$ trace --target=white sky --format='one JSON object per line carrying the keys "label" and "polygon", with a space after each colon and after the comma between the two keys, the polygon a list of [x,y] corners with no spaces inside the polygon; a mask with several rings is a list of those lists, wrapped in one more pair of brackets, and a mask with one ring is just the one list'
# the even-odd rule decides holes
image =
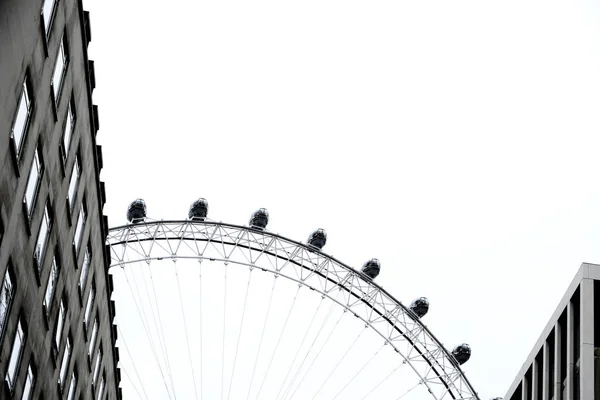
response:
{"label": "white sky", "polygon": [[124,224],[127,204],[137,197],[145,198],[152,218],[176,219],[185,217],[190,203],[199,196],[208,198],[210,218],[244,225],[255,208],[266,207],[271,212],[270,230],[300,241],[319,226],[330,234],[325,251],[358,268],[369,257],[378,257],[384,266],[377,281],[404,303],[424,294],[432,303],[425,322],[449,349],[464,341],[472,344],[473,356],[463,369],[483,399],[504,395],[582,261],[600,263],[600,191],[599,178],[600,120],[600,5],[591,1],[373,1],[275,1],[161,2],[85,0],[93,24],[90,57],[96,61],[97,87],[93,95],[100,112],[99,142],[103,147],[107,202],[105,211],[112,226]]}

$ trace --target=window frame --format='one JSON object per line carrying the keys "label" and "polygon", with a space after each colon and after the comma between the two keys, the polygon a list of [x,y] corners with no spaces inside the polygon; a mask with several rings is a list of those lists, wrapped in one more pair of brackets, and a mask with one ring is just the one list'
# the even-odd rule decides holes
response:
{"label": "window frame", "polygon": [[[64,31],[62,38],[61,36],[59,48],[57,52],[52,74],[51,89],[56,110],[58,110],[58,106],[60,103],[61,96],[63,91],[64,85],[69,63],[69,55],[67,43],[66,33]],[[59,57],[61,57],[63,63],[61,72],[57,82],[55,82],[56,77],[57,79],[56,70],[58,65]],[[58,83],[59,87],[57,88],[55,87],[55,83]]]}
{"label": "window frame", "polygon": [[[73,146],[73,142],[76,123],[77,119],[77,115],[75,111],[74,103],[73,99],[73,95],[71,95],[68,104],[67,110],[65,116],[65,120],[62,127],[62,132],[61,141],[60,145],[62,158],[65,163],[69,156],[70,150]],[[68,138],[67,143],[64,141]]]}
{"label": "window frame", "polygon": [[87,336],[87,332],[89,328],[89,324],[91,315],[94,308],[94,303],[96,299],[96,291],[95,282],[93,282],[88,295],[84,310],[84,314],[83,321],[85,330]]}
{"label": "window frame", "polygon": [[90,341],[88,345],[88,359],[90,363],[93,358],[94,352],[96,345],[97,340],[98,338],[99,326],[99,322],[98,315],[96,315],[94,319],[94,322],[90,336]]}
{"label": "window frame", "polygon": [[4,321],[0,320],[0,347],[3,341],[7,323],[8,319],[9,319],[16,290],[15,280],[12,271],[12,266],[9,261],[4,276],[2,280],[2,284],[0,288],[0,298],[4,297],[5,284],[8,277],[10,281],[10,298],[6,306],[5,317]]}
{"label": "window frame", "polygon": [[[73,239],[72,243],[76,261],[78,257],[82,246],[85,229],[87,224],[87,209],[85,201],[81,201],[80,209],[73,234]],[[81,227],[80,224],[80,219],[81,221]]]}
{"label": "window frame", "polygon": [[[34,106],[33,97],[33,92],[29,83],[29,75],[26,73],[23,81],[17,103],[17,107],[13,115],[13,120],[12,120],[10,137],[11,147],[14,153],[17,166],[18,168],[18,163],[21,158],[24,145],[28,133]],[[25,110],[26,114],[21,129],[20,136],[18,142],[15,136],[15,128],[18,121],[19,112],[21,108],[21,103],[24,97],[25,95],[25,103],[26,107]]]}
{"label": "window frame", "polygon": [[67,340],[64,347],[63,356],[60,365],[58,380],[58,383],[61,393],[64,388],[65,379],[66,379],[72,354],[72,339],[70,333],[67,337]]}
{"label": "window frame", "polygon": [[79,293],[81,294],[85,292],[85,290],[90,272],[92,262],[92,258],[93,254],[91,248],[91,244],[89,240],[85,247],[84,253],[80,269],[80,273],[78,285]]}
{"label": "window frame", "polygon": [[[44,172],[45,171],[43,158],[42,156],[41,147],[37,146],[34,153],[34,157],[32,161],[27,180],[25,192],[23,196],[23,205],[25,213],[29,221],[31,221],[41,186]],[[37,176],[31,196],[29,203],[27,197],[29,190],[30,186],[30,182],[32,178],[32,173],[36,164],[37,164]]]}
{"label": "window frame", "polygon": [[[48,245],[52,231],[53,222],[51,210],[49,200],[47,200],[45,207],[44,213],[40,222],[35,244],[34,254],[33,256],[36,267],[37,276],[38,280],[38,284],[43,267],[45,256],[47,252]],[[45,225],[46,231],[44,241],[42,246],[42,250],[39,254],[37,249],[38,249],[40,245],[40,240],[42,231]]]}
{"label": "window frame", "polygon": [[[53,23],[57,12],[57,8],[58,0],[44,0],[40,11],[41,15],[42,25],[46,42],[48,42],[51,35]],[[44,7],[46,3],[51,1],[52,3],[50,11],[50,15],[47,22],[44,13]]]}
{"label": "window frame", "polygon": [[[75,160],[73,164],[67,192],[67,203],[69,214],[71,214],[77,199],[78,187],[79,187],[80,179],[82,174],[80,158],[79,154],[76,154]],[[73,193],[70,191],[73,190]]]}
{"label": "window frame", "polygon": [[[28,365],[26,377],[21,396],[21,400],[31,400],[35,388],[37,371],[33,360],[30,360]],[[29,383],[29,391],[27,394],[28,387]]]}
{"label": "window frame", "polygon": [[[49,318],[51,312],[54,299],[56,293],[56,289],[61,268],[60,263],[57,258],[56,250],[53,259],[52,266],[50,270],[46,286],[44,293],[44,298],[42,304],[45,310],[46,318]],[[51,278],[52,278],[54,269],[56,269],[56,273],[53,280],[52,293],[48,299],[48,291],[50,287]]]}
{"label": "window frame", "polygon": [[66,302],[63,297],[60,302],[57,317],[53,334],[53,347],[58,350],[62,341],[63,336],[63,332],[65,328],[66,317],[67,313],[67,309]]}
{"label": "window frame", "polygon": [[105,383],[105,371],[103,370],[100,382],[98,386],[98,392],[96,396],[96,398],[97,400],[101,400],[104,393]]}
{"label": "window frame", "polygon": [[[18,377],[25,345],[26,337],[26,331],[23,325],[21,318],[19,318],[13,341],[5,375],[5,382],[7,383],[10,393],[14,393],[15,386],[16,382],[16,378]],[[15,351],[15,345],[18,339],[20,340],[18,349],[16,354]],[[11,367],[12,364],[15,367]]]}
{"label": "window frame", "polygon": [[94,367],[92,373],[92,385],[94,388],[98,380],[99,374],[101,369],[103,354],[102,347],[100,344],[94,363]]}
{"label": "window frame", "polygon": [[77,389],[77,384],[78,382],[76,370],[74,369],[71,373],[71,377],[67,391],[67,400],[72,400],[75,398],[75,394]]}

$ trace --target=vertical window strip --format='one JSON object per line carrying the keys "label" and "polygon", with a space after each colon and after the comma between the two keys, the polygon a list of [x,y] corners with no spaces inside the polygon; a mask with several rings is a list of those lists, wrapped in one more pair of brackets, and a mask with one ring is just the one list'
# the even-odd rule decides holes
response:
{"label": "vertical window strip", "polygon": [[99,372],[100,372],[100,367],[102,359],[102,351],[103,350],[99,349],[95,362],[92,377],[92,385],[95,385],[97,381]]}
{"label": "vertical window strip", "polygon": [[41,177],[42,169],[42,165],[38,149],[36,149],[30,170],[28,178],[27,183],[25,194],[24,202],[26,206],[28,217],[31,217],[32,212],[39,188]]}
{"label": "vertical window strip", "polygon": [[52,24],[54,18],[54,14],[56,2],[56,0],[45,0],[43,4],[42,11],[46,36],[48,38]]}
{"label": "vertical window strip", "polygon": [[2,289],[0,293],[0,338],[3,335],[6,324],[12,303],[14,295],[14,288],[10,274],[7,267],[2,285]]}
{"label": "vertical window strip", "polygon": [[61,363],[58,382],[61,388],[63,388],[65,381],[67,371],[69,362],[70,362],[71,350],[71,340],[69,336],[65,345],[65,349]]}
{"label": "vertical window strip", "polygon": [[24,332],[22,326],[21,321],[19,321],[13,344],[6,374],[6,380],[11,391],[14,389],[15,379],[18,374],[21,358],[22,352],[24,345]]}
{"label": "vertical window strip", "polygon": [[52,266],[49,276],[45,294],[44,299],[44,306],[46,311],[49,315],[52,304],[54,294],[58,277],[58,265],[56,261],[56,257],[53,257]]}
{"label": "vertical window strip", "polygon": [[64,131],[63,134],[63,155],[65,159],[68,158],[68,154],[70,147],[72,137],[72,133],[74,128],[74,115],[72,111],[71,101],[69,101]]}
{"label": "vertical window strip", "polygon": [[79,283],[80,289],[83,292],[85,288],[86,281],[91,261],[91,256],[90,249],[89,245],[87,245],[85,251],[82,265],[81,270]]}
{"label": "vertical window strip", "polygon": [[43,259],[47,245],[49,235],[51,226],[51,221],[48,204],[46,205],[44,213],[38,234],[34,256],[37,264],[38,272],[40,272],[43,264]]}
{"label": "vertical window strip", "polygon": [[97,400],[101,400],[103,395],[104,387],[105,384],[104,379],[104,375],[103,375],[100,382],[97,396]]}
{"label": "vertical window strip", "polygon": [[60,97],[66,68],[65,36],[64,35],[60,42],[59,50],[56,58],[52,81],[55,99],[56,103]]}
{"label": "vertical window strip", "polygon": [[76,254],[78,254],[84,226],[85,222],[85,209],[83,204],[82,203],[80,210],[75,231],[74,239],[74,243],[73,243],[75,248]]}
{"label": "vertical window strip", "polygon": [[69,206],[71,210],[75,202],[76,191],[79,180],[80,172],[79,157],[76,157],[75,160],[72,172],[70,179],[68,191],[68,196]]}
{"label": "vertical window strip", "polygon": [[74,371],[71,375],[71,382],[70,382],[68,391],[67,400],[73,400],[75,394],[77,382],[77,377]]}
{"label": "vertical window strip", "polygon": [[22,400],[30,400],[33,390],[35,383],[35,376],[31,362],[28,367],[26,380],[22,394],[21,399]]}
{"label": "vertical window strip", "polygon": [[19,158],[29,121],[31,110],[31,103],[27,86],[26,78],[23,83],[18,105],[12,128],[12,135],[15,145],[17,158]]}
{"label": "vertical window strip", "polygon": [[93,285],[88,295],[84,316],[84,324],[87,330],[87,327],[92,308],[93,308],[93,304],[95,296],[95,288]]}
{"label": "vertical window strip", "polygon": [[93,352],[98,331],[98,318],[96,317],[93,325],[91,337],[88,350],[88,355],[90,358],[93,354]]}
{"label": "vertical window strip", "polygon": [[62,333],[66,316],[66,310],[65,306],[64,301],[65,300],[61,299],[58,317],[57,320],[55,335],[55,344],[57,349],[59,349],[62,336]]}

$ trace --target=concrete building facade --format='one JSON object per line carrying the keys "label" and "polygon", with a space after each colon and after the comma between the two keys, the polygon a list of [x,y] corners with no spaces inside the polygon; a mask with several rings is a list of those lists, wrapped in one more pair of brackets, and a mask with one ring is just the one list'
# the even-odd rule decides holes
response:
{"label": "concrete building facade", "polygon": [[120,399],[118,359],[118,351],[115,347],[114,305],[111,301],[112,282],[108,272],[109,259],[105,245],[107,220],[102,213],[105,197],[104,185],[99,178],[102,162],[101,148],[95,144],[98,127],[98,108],[92,104],[92,92],[95,86],[94,64],[87,57],[87,47],[91,39],[89,14],[83,10],[81,0],[2,0],[0,6],[0,376],[3,380],[0,399]]}
{"label": "concrete building facade", "polygon": [[583,263],[557,308],[503,399],[507,400],[587,400],[600,399],[600,283],[600,265]]}

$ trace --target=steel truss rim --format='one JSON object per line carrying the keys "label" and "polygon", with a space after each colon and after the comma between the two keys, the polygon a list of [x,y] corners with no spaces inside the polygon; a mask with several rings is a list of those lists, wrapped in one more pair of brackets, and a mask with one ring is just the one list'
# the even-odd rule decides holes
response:
{"label": "steel truss rim", "polygon": [[[350,266],[314,247],[266,230],[261,230],[244,226],[208,220],[160,220],[119,226],[110,229],[107,239],[107,245],[110,249],[111,268],[118,267],[124,268],[131,264],[169,259],[175,261],[179,259],[192,259],[200,261],[216,261],[259,269],[272,274],[276,277],[281,276],[291,281],[317,292],[343,308],[345,312],[350,312],[376,333],[402,357],[403,361],[401,365],[408,364],[419,378],[419,383],[424,384],[435,399],[440,400],[448,394],[453,400],[464,399],[480,399],[474,389],[451,354],[418,317],[385,289]],[[175,249],[175,253],[159,256],[140,256],[126,261],[117,255],[113,246],[121,246],[130,247],[134,243],[165,241],[171,240],[188,241],[192,240],[206,244],[205,251],[210,243],[219,243],[225,246],[240,247],[281,259],[324,279],[328,280],[334,284],[327,292],[288,274],[263,268],[254,262],[245,262],[225,257],[214,257],[197,254],[190,256],[178,256],[179,246]],[[397,309],[402,311],[405,316],[409,316],[418,328],[419,333],[410,335],[406,326],[399,327],[400,318],[395,316],[396,323],[392,322],[393,315],[388,316],[375,309],[377,296],[369,296],[363,291],[362,296],[352,290],[358,288],[345,286],[344,281],[336,281],[316,269],[313,263],[307,265],[291,260],[290,252],[287,259],[281,256],[250,245],[245,246],[235,242],[227,242],[215,237],[214,233],[221,228],[237,230],[243,233],[268,237],[274,240],[280,240],[317,255],[341,267],[373,289],[370,293],[381,293],[394,302]],[[339,300],[332,296],[334,288],[339,291],[344,290],[359,301],[367,305],[403,337],[429,366],[439,381],[444,385],[445,389],[439,397],[431,388],[432,378],[425,376],[414,364],[415,360],[403,353],[383,331]],[[161,227],[172,225],[213,227],[215,230],[210,238],[184,238],[182,234],[191,232],[184,230],[177,230],[181,235],[157,237]],[[427,338],[431,339],[437,347],[435,357],[428,347],[419,341],[420,333],[425,333]],[[142,240],[137,239],[137,233],[153,233]],[[126,233],[125,238],[115,239],[115,233]],[[443,355],[446,362],[441,364],[438,360],[439,354]],[[449,365],[455,370],[451,373],[445,373]],[[462,382],[460,390],[456,385],[457,380]],[[425,351],[415,345],[420,344]],[[169,228],[168,233],[176,232]],[[135,239],[130,235],[133,230]],[[156,228],[151,232],[152,227]],[[454,375],[454,379],[449,378]]]}

